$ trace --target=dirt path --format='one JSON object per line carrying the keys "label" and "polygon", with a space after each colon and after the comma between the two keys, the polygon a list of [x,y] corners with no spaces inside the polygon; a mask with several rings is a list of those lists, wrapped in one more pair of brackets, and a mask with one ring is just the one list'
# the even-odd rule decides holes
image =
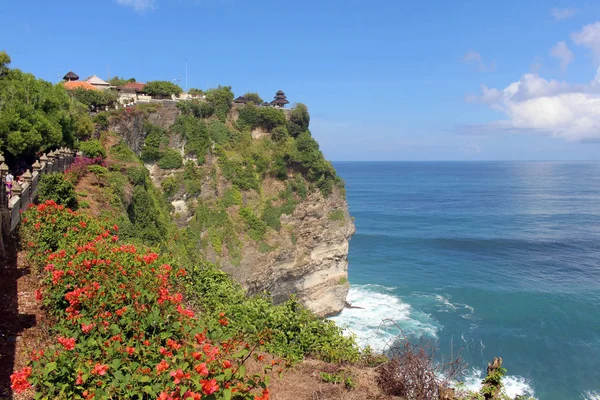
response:
{"label": "dirt path", "polygon": [[[17,238],[13,236],[9,239],[7,257],[0,260],[0,399],[13,399],[10,387],[10,376],[14,370],[20,369],[26,365],[30,353],[35,349],[43,348],[43,343],[49,337],[45,332],[44,316],[39,303],[35,299],[35,292],[37,288],[37,281],[26,265],[23,254],[17,252]],[[20,399],[27,398],[19,396]]]}

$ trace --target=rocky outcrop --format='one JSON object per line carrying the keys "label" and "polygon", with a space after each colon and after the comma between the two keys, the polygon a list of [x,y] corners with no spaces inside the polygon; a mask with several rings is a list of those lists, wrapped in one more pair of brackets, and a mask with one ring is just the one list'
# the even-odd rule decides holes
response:
{"label": "rocky outcrop", "polygon": [[[210,243],[198,251],[203,257],[219,265],[252,294],[269,292],[275,303],[281,303],[293,295],[319,316],[329,316],[339,313],[345,306],[349,288],[348,277],[348,257],[349,241],[355,231],[343,190],[336,187],[329,196],[325,197],[317,190],[313,190],[306,198],[298,203],[291,215],[281,215],[281,229],[277,231],[270,229],[260,243],[253,240],[240,230],[238,239],[242,246],[235,258],[225,249],[217,253]],[[191,196],[183,191],[170,197],[173,219],[181,227],[187,226],[199,202],[214,205],[231,185],[220,173],[216,156],[209,151],[201,167],[203,180],[199,194]],[[122,135],[129,146],[139,155],[145,139],[144,126],[146,120],[169,131],[180,112],[175,106],[163,105],[151,113],[135,110],[125,114],[113,128]],[[244,206],[250,204],[259,209],[265,198],[274,198],[286,188],[285,182],[266,177],[261,184],[260,194],[253,190],[242,192]],[[162,170],[154,164],[146,164],[153,182],[159,188],[162,180],[182,172],[175,170]],[[239,206],[230,206],[226,211],[238,227],[243,224],[239,215]],[[178,135],[170,135],[169,147],[182,150],[185,144]],[[266,131],[255,129],[252,133],[253,139],[259,140],[270,135]],[[234,107],[227,118],[229,122],[236,120],[238,110]],[[290,171],[290,179],[298,172]],[[204,239],[209,232],[201,232]]]}
{"label": "rocky outcrop", "polygon": [[228,262],[222,262],[223,268],[246,287],[250,293],[269,292],[276,303],[287,300],[292,294],[319,316],[329,316],[339,313],[344,307],[349,288],[348,277],[348,255],[349,241],[355,230],[344,195],[338,190],[325,199],[319,192],[312,194],[298,206],[292,215],[282,215],[282,231],[272,233],[267,242],[274,248],[265,254],[259,251],[250,243],[245,243],[241,262],[239,266],[235,266]]}
{"label": "rocky outcrop", "polygon": [[120,114],[111,118],[109,130],[119,133],[123,138],[126,144],[139,156],[142,148],[145,142],[146,134],[144,126],[147,121],[164,129],[168,129],[174,124],[176,119],[180,112],[176,105],[171,103],[151,103],[143,105],[146,107],[134,107],[122,110]]}

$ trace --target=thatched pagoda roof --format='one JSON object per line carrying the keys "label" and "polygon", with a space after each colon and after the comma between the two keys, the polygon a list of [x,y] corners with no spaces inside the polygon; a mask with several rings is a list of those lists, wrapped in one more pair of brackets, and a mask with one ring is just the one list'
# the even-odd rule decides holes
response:
{"label": "thatched pagoda roof", "polygon": [[234,100],[234,104],[235,103],[245,104],[248,103],[248,99],[243,96],[240,96]]}
{"label": "thatched pagoda roof", "polygon": [[71,71],[70,71],[62,78],[65,80],[71,81],[80,79],[79,78],[79,76],[73,72]]}

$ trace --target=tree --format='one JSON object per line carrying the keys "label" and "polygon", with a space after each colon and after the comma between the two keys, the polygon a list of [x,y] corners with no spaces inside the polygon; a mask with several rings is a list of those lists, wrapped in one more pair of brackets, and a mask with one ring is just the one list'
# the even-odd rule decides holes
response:
{"label": "tree", "polygon": [[120,76],[115,76],[108,81],[111,85],[116,86],[123,86],[127,84],[128,83],[135,83],[136,81],[136,79],[135,78],[131,78],[127,79],[119,77]]}
{"label": "tree", "polygon": [[206,100],[209,105],[211,105],[214,110],[214,113],[218,116],[221,121],[225,122],[228,114],[231,108],[234,97],[234,95],[231,89],[231,86],[220,86],[217,88],[210,89],[206,91]]}
{"label": "tree", "polygon": [[188,94],[192,95],[196,95],[200,96],[204,94],[204,91],[201,89],[195,88],[191,88],[188,90]]}
{"label": "tree", "polygon": [[11,62],[11,59],[9,55],[4,51],[0,51],[0,79],[8,70],[8,66]]}
{"label": "tree", "polygon": [[171,82],[167,81],[152,81],[147,83],[144,89],[145,92],[150,95],[165,98],[169,98],[173,95],[177,96],[183,92],[183,89],[179,86]]}
{"label": "tree", "polygon": [[289,134],[293,137],[298,137],[302,133],[308,130],[310,121],[310,116],[307,109],[306,105],[301,103],[297,103],[294,108],[290,111],[289,116],[289,120],[287,126]]}
{"label": "tree", "polygon": [[90,90],[82,88],[76,88],[76,89],[69,91],[70,95],[83,104],[87,106],[91,109],[95,110],[99,108],[112,107],[117,103],[118,99],[118,93],[113,90]]}
{"label": "tree", "polygon": [[252,92],[248,92],[241,97],[244,97],[248,102],[252,102],[256,105],[261,105],[263,104],[263,100],[258,93]]}
{"label": "tree", "polygon": [[27,158],[32,159],[36,153],[60,146],[73,146],[76,137],[89,135],[93,128],[87,112],[87,107],[69,97],[63,85],[59,84],[55,85],[40,79],[36,79],[34,75],[15,69],[9,69],[10,58],[6,52],[0,52],[0,152],[4,153],[9,164],[20,158]]}

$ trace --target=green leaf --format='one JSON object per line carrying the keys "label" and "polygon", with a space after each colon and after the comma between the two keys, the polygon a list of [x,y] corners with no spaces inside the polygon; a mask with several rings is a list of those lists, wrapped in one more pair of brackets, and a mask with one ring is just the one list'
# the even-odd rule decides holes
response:
{"label": "green leaf", "polygon": [[55,362],[49,362],[44,369],[44,371],[46,375],[51,372],[55,370],[57,367],[57,363]]}
{"label": "green leaf", "polygon": [[238,377],[239,378],[243,378],[245,376],[246,372],[246,367],[243,365],[241,365],[238,370],[236,374]]}
{"label": "green leaf", "polygon": [[230,400],[232,395],[231,389],[224,389],[223,392],[223,399],[226,400]]}

